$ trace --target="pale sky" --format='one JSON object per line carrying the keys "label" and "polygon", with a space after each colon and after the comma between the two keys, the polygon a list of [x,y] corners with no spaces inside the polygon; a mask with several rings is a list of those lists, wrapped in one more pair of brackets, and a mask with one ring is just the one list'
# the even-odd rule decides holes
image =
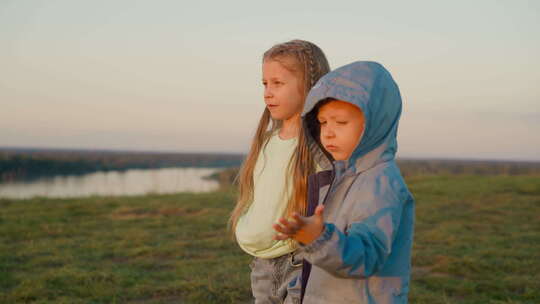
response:
{"label": "pale sky", "polygon": [[540,160],[540,1],[317,1],[146,1],[0,0],[0,146],[194,152],[246,152],[264,105],[261,81],[261,55],[276,43],[298,38],[313,42],[322,48],[333,69],[357,60],[377,61],[387,67],[400,87],[404,105],[398,136],[398,157],[413,157]]}

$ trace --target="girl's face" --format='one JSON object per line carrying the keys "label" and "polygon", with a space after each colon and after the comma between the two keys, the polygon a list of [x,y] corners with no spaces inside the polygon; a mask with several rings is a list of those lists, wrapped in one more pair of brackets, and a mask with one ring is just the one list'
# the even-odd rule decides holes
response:
{"label": "girl's face", "polygon": [[[262,82],[264,86],[264,100],[267,107],[270,112],[272,118],[278,120],[288,120],[296,116],[299,116],[303,106],[303,97],[301,91],[301,79],[295,74],[283,66],[283,64],[275,60],[269,59],[263,61],[263,69]],[[285,64],[292,63],[290,59],[284,58],[279,60],[287,62]]]}
{"label": "girl's face", "polygon": [[363,113],[358,107],[346,102],[338,100],[332,100],[321,107],[318,112],[317,119],[320,125],[320,140],[326,151],[330,153],[335,160],[347,160],[351,155],[354,150],[359,143],[364,130],[365,120]]}

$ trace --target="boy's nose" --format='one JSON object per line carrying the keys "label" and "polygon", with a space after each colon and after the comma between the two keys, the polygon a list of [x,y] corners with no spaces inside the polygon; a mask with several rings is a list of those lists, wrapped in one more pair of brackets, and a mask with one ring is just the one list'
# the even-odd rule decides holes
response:
{"label": "boy's nose", "polygon": [[326,127],[327,128],[323,128],[321,131],[322,136],[326,138],[331,138],[335,136],[335,135],[334,131],[330,128]]}

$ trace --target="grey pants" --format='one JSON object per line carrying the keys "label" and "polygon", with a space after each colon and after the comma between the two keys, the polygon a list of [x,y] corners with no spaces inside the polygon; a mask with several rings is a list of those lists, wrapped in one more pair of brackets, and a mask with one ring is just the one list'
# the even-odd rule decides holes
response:
{"label": "grey pants", "polygon": [[255,300],[255,304],[300,304],[301,282],[301,272],[302,258],[291,253],[283,256],[271,259],[254,258],[250,265],[251,271],[251,287],[253,296]]}

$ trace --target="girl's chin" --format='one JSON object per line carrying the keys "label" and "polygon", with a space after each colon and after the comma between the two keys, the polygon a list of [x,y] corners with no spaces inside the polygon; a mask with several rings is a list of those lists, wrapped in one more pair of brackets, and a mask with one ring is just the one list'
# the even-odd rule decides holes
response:
{"label": "girl's chin", "polygon": [[270,115],[272,119],[276,120],[285,121],[295,117],[295,115],[289,115],[281,113],[272,113],[271,111]]}
{"label": "girl's chin", "polygon": [[272,119],[277,120],[285,120],[287,119],[286,116],[281,114],[281,115],[278,113],[272,113],[271,111],[270,115]]}

